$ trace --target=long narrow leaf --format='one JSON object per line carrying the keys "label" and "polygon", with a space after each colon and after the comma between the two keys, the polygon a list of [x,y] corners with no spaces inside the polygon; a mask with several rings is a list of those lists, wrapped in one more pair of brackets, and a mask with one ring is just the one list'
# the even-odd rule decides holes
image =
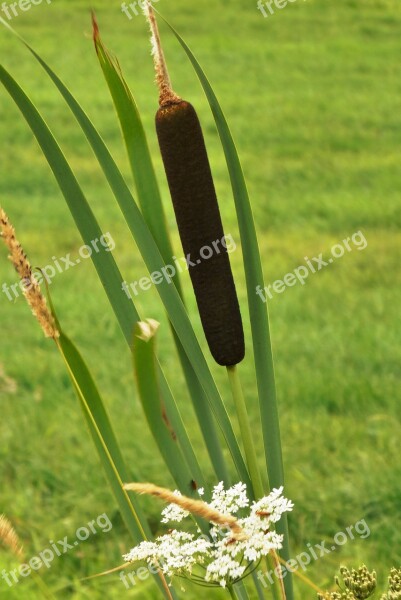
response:
{"label": "long narrow leaf", "polygon": [[[164,459],[180,490],[184,490],[185,495],[195,495],[197,487],[186,464],[176,438],[175,432],[166,414],[161,393],[156,365],[156,355],[155,351],[156,335],[159,324],[150,318],[145,321],[138,323],[135,330],[132,353],[134,370],[142,406],[150,429]],[[198,527],[207,535],[209,529],[207,523],[195,517]]]}
{"label": "long narrow leaf", "polygon": [[150,535],[150,531],[136,498],[132,496],[131,505],[121,484],[127,481],[130,476],[125,465],[101,397],[90,373],[79,352],[69,338],[62,332],[57,341],[57,345],[65,362],[82,406],[86,421],[100,457],[101,462],[114,495],[118,503],[123,518],[135,542],[138,543]]}
{"label": "long narrow leaf", "polygon": [[216,428],[213,414],[203,389],[195,371],[182,345],[175,332],[173,332],[176,345],[180,361],[197,418],[206,446],[207,451],[214,469],[218,481],[223,481],[228,485],[230,481],[230,477],[222,450],[222,445]]}
{"label": "long narrow leaf", "polygon": [[[123,519],[135,543],[139,543],[151,537],[151,532],[147,521],[139,505],[137,497],[124,489],[123,484],[128,481],[132,475],[132,469],[128,472],[101,396],[90,372],[81,355],[73,343],[63,332],[49,292],[49,287],[45,280],[49,303],[60,335],[56,340],[57,347],[63,359],[82,408],[84,417],[98,453],[101,463]],[[168,600],[175,597],[168,588],[164,575],[159,574],[155,578],[156,582],[163,594]]]}

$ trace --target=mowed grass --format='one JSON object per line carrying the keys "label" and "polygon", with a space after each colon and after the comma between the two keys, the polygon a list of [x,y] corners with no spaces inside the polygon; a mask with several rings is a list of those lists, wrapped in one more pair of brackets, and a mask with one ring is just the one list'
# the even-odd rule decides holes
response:
{"label": "mowed grass", "polygon": [[[399,328],[401,232],[401,164],[399,102],[401,87],[399,68],[401,9],[397,0],[311,0],[292,4],[265,20],[252,1],[190,3],[179,0],[158,5],[191,46],[206,71],[226,113],[242,159],[254,209],[267,283],[274,282],[304,263],[304,256],[329,255],[331,246],[361,230],[368,243],[365,250],[352,252],[269,301],[288,495],[296,503],[290,522],[294,556],[325,540],[329,548],[335,534],[365,518],[371,533],[367,539],[355,539],[308,566],[307,574],[317,585],[328,586],[340,562],[354,567],[363,562],[379,571],[383,582],[390,567],[401,562],[400,509],[401,505],[399,448],[401,336]],[[117,574],[84,583],[80,579],[120,564],[131,542],[117,513],[64,368],[51,342],[45,339],[21,297],[12,303],[0,292],[1,326],[0,363],[0,442],[1,470],[0,509],[10,517],[24,542],[28,558],[48,547],[51,540],[75,537],[75,530],[105,512],[114,523],[111,532],[94,535],[41,572],[46,582],[59,598],[157,598],[155,588],[148,581],[126,591]],[[147,429],[136,394],[128,351],[89,259],[57,276],[50,288],[65,330],[78,343],[102,390],[128,463],[140,479],[173,486]],[[0,202],[12,219],[33,264],[43,266],[69,253],[76,259],[81,242],[65,204],[32,135],[4,90],[0,90],[1,123]],[[77,96],[108,143],[128,181],[132,183],[113,108],[91,45],[88,4],[80,0],[61,0],[51,5],[40,5],[14,19],[12,25],[33,44]],[[104,230],[111,233],[116,245],[115,253],[127,282],[147,274],[113,198],[80,131],[53,86],[23,47],[2,27],[0,35],[1,59],[37,104],[57,136]],[[157,105],[146,25],[140,16],[128,21],[116,1],[106,6],[98,2],[97,13],[105,43],[115,51],[138,100],[153,153],[177,255],[182,256],[152,123]],[[233,203],[222,151],[208,106],[189,64],[169,32],[163,27],[163,42],[176,91],[196,105],[204,129],[227,233],[238,239]],[[214,480],[182,380],[165,317],[155,290],[138,295],[137,304],[143,315],[161,320],[160,357],[183,412],[194,443],[211,484]],[[256,391],[240,248],[231,255],[247,333],[248,353],[241,370],[260,456],[262,447],[256,408]],[[7,598],[43,598],[30,577],[10,589],[1,579],[0,594]],[[0,283],[16,282],[4,248],[0,253]],[[189,282],[185,276],[186,295],[194,325],[206,349]],[[216,379],[232,414],[225,374],[211,363]],[[160,504],[146,499],[145,504],[156,532]],[[314,591],[297,581],[297,598],[314,598]],[[1,552],[1,570],[16,567],[13,558]],[[187,597],[201,597],[201,589],[188,588]]]}

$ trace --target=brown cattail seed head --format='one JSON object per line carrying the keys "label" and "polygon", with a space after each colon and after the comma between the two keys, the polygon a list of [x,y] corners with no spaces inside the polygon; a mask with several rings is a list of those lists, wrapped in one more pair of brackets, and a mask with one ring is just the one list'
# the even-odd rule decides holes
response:
{"label": "brown cattail seed head", "polygon": [[[173,91],[165,60],[155,16],[150,2],[145,2],[144,11],[152,33],[152,50],[159,93],[159,109],[156,115],[156,128],[163,161],[171,194],[181,240],[186,257],[202,323],[210,350],[217,363],[224,366],[233,366],[244,358],[245,350],[243,329],[240,311],[226,246],[221,218],[209,162],[200,123],[192,105],[182,99]],[[203,256],[201,251],[206,247],[208,252],[207,257]]]}
{"label": "brown cattail seed head", "polygon": [[[221,242],[224,237],[224,232],[205,144],[199,121],[195,111],[191,104],[183,100],[179,102],[161,106],[156,115],[156,129],[184,253],[190,258],[189,270],[204,331],[212,354],[219,365],[231,366],[240,362],[244,357],[245,350],[243,329],[239,306],[227,250]],[[208,258],[203,258],[200,252],[203,247],[208,247]]]}

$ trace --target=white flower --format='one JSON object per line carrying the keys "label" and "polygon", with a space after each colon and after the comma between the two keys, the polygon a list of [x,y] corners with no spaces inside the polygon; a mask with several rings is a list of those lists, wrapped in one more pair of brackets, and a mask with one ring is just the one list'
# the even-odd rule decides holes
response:
{"label": "white flower", "polygon": [[133,562],[146,560],[150,557],[156,556],[158,551],[158,541],[154,542],[144,541],[137,546],[132,549],[128,554],[124,555],[124,560],[127,562]]}
{"label": "white flower", "polygon": [[[283,536],[276,533],[273,526],[280,518],[284,512],[291,511],[294,503],[282,496],[283,488],[275,489],[267,496],[250,505],[246,492],[246,485],[240,482],[226,490],[222,481],[213,489],[212,500],[208,506],[226,515],[236,515],[242,509],[248,508],[248,514],[237,518],[237,523],[242,530],[244,535],[239,539],[234,537],[231,529],[224,529],[212,524],[208,536],[202,535],[198,527],[195,534],[174,529],[168,534],[158,537],[154,542],[144,541],[124,556],[126,562],[144,561],[152,565],[159,565],[163,572],[170,577],[178,575],[190,578],[196,574],[194,581],[199,582],[200,574],[203,582],[225,587],[234,583],[248,574],[252,565],[271,552],[281,549]],[[180,522],[190,513],[171,503],[162,512],[162,523],[171,521]],[[203,572],[195,568],[202,565]],[[182,496],[177,490],[175,495]]]}
{"label": "white flower", "polygon": [[191,573],[193,565],[198,564],[203,564],[212,543],[202,537],[195,538],[193,534],[173,530],[171,533],[158,537],[155,542],[144,541],[123,557],[126,562],[145,561],[151,564],[158,564],[164,573],[170,576],[183,572]]}
{"label": "white flower", "polygon": [[224,490],[224,483],[220,482],[213,490],[212,500],[210,504],[211,507],[216,509],[222,513],[236,515],[240,508],[246,508],[249,504],[249,500],[246,493],[246,484],[239,482],[227,490]]}
{"label": "white flower", "polygon": [[[162,512],[162,518],[161,522],[166,524],[170,522],[174,522],[179,523],[185,518],[189,516],[189,512],[184,510],[175,504],[169,504]],[[178,490],[174,490],[174,495],[181,497],[182,495]]]}
{"label": "white flower", "polygon": [[283,487],[278,488],[274,488],[269,495],[252,504],[251,511],[252,514],[263,513],[267,513],[269,521],[274,523],[278,521],[283,513],[292,510],[294,505],[291,501],[282,496],[283,491]]}
{"label": "white flower", "polygon": [[226,587],[227,581],[232,582],[242,577],[247,565],[242,565],[230,556],[223,552],[218,554],[212,562],[208,565],[205,577],[205,581],[210,582],[218,582],[222,587]]}

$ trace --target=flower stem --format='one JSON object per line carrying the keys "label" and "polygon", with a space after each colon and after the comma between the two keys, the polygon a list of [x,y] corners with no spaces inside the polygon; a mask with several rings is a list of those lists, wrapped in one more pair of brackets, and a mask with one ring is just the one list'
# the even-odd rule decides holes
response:
{"label": "flower stem", "polygon": [[252,482],[254,495],[256,499],[263,497],[264,493],[262,481],[258,465],[256,452],[255,448],[246,405],[239,377],[237,365],[227,367],[227,371],[241,432],[242,439],[244,446],[247,464],[250,476]]}
{"label": "flower stem", "polygon": [[[261,499],[264,495],[263,485],[257,460],[256,450],[254,445],[252,432],[245,400],[242,389],[237,366],[227,367],[228,376],[239,422],[246,458],[254,493],[256,499]],[[282,585],[282,581],[275,577],[271,589],[274,600],[285,600],[285,595]],[[275,564],[270,554],[267,558],[268,571],[274,570]]]}
{"label": "flower stem", "polygon": [[237,600],[237,598],[234,591],[233,587],[229,586],[227,589],[230,594],[231,598],[234,598],[232,599]]}

